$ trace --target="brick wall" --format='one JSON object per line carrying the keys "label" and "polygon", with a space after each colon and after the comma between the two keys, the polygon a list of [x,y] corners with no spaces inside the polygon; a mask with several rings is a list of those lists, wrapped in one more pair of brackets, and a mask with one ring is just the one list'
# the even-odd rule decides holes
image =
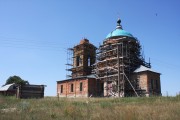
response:
{"label": "brick wall", "polygon": [[59,97],[89,97],[91,95],[95,94],[96,89],[97,88],[93,86],[96,84],[96,80],[92,78],[85,78],[83,79],[78,79],[66,80],[57,82],[57,96],[59,93]]}
{"label": "brick wall", "polygon": [[146,91],[146,96],[159,95],[161,95],[161,89],[160,78],[160,74],[158,73],[153,72],[149,71],[143,71],[145,72],[136,73],[132,75],[132,80],[134,80],[138,79],[139,81],[139,86],[141,89]]}
{"label": "brick wall", "polygon": [[160,74],[151,72],[148,72],[147,74],[148,82],[147,80],[148,84],[148,91],[150,95],[161,95],[161,89],[160,78]]}

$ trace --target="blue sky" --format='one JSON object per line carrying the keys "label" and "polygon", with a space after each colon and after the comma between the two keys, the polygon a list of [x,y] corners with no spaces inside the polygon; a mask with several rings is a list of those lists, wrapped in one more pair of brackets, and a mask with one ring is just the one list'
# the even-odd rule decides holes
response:
{"label": "blue sky", "polygon": [[123,29],[129,32],[134,36],[137,37],[144,49],[144,53],[147,61],[151,57],[152,69],[161,73],[161,77],[162,95],[176,95],[180,90],[180,80],[179,76],[180,72],[180,13],[179,15],[180,7],[180,0],[165,0],[161,1],[153,0],[97,0],[29,0],[0,0],[0,86],[3,85],[9,76],[17,75],[33,84],[43,84],[47,85],[45,92],[46,96],[56,96],[56,81],[66,79],[66,60],[67,56],[66,49],[75,45],[84,37],[89,39],[91,43],[97,46],[104,40],[108,33],[115,29],[117,18],[120,17],[122,22]]}

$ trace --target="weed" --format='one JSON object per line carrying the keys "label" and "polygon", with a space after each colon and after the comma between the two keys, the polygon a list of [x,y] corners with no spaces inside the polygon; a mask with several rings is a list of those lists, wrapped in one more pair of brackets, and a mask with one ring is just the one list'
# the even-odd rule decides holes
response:
{"label": "weed", "polygon": [[[56,119],[57,120],[61,119],[70,120],[84,120],[88,119],[95,120],[102,120],[100,119],[107,120],[112,119],[119,120],[117,119],[126,120],[142,120],[147,119],[152,120],[156,119],[161,120],[167,119],[165,120],[178,120],[180,117],[180,96],[173,97],[167,96],[169,97],[151,97],[147,98],[143,97],[138,98],[134,97],[124,98],[87,98],[89,99],[83,98],[84,99],[76,98],[77,99],[71,98],[62,98],[58,99],[49,97],[42,99],[17,99],[14,97],[4,97],[0,96],[0,120],[8,119],[9,120],[22,120],[20,119],[27,120],[52,120]],[[2,111],[6,110],[6,112]]]}

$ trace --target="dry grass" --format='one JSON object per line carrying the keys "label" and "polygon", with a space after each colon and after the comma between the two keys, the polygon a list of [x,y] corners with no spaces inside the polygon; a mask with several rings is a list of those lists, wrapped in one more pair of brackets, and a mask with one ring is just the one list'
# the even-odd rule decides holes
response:
{"label": "dry grass", "polygon": [[86,119],[95,120],[180,120],[180,96],[174,97],[161,97],[139,98],[92,98],[88,99],[82,98],[73,98],[69,99],[65,98],[61,98],[58,102],[58,98],[53,98],[47,97],[43,99],[17,99],[13,97],[4,97],[0,96],[0,120],[88,120]]}

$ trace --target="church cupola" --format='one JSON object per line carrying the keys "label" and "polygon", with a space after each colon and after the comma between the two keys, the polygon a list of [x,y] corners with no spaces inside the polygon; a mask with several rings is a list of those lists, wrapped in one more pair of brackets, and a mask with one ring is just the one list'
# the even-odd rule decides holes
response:
{"label": "church cupola", "polygon": [[122,27],[120,23],[121,23],[121,20],[119,19],[118,18],[117,23],[116,29],[122,29]]}
{"label": "church cupola", "polygon": [[120,36],[125,37],[132,37],[134,36],[130,33],[124,30],[123,29],[121,25],[121,20],[119,19],[118,18],[117,23],[116,29],[109,33],[106,37],[106,39],[112,38],[115,37],[122,37]]}

